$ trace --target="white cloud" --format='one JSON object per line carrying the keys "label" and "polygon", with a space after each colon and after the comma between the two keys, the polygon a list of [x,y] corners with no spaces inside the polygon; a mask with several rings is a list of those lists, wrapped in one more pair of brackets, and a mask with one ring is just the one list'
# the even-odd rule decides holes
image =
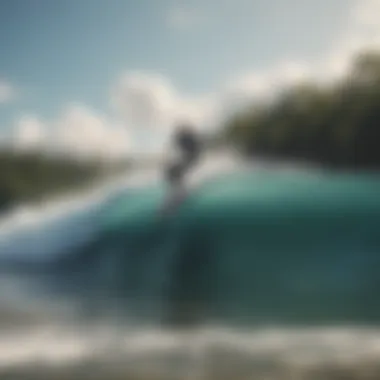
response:
{"label": "white cloud", "polygon": [[380,0],[356,0],[351,10],[349,19],[344,30],[334,39],[332,44],[325,57],[323,66],[327,75],[333,76],[335,74],[339,76],[345,73],[349,68],[353,57],[359,52],[367,49],[380,48]]}
{"label": "white cloud", "polygon": [[178,101],[177,112],[177,119],[179,122],[183,121],[192,123],[196,129],[201,130],[207,129],[213,127],[215,120],[216,114],[220,112],[219,105],[219,99],[217,93],[210,93],[201,96],[195,97],[184,97]]}
{"label": "white cloud", "polygon": [[[197,97],[188,97],[178,91],[168,79],[156,74],[148,73],[128,73],[120,81],[113,94],[114,103],[122,115],[126,124],[132,126],[160,129],[165,132],[182,119],[192,121],[203,128],[209,128],[221,123],[229,113],[239,107],[252,102],[271,99],[282,90],[294,84],[310,80],[322,83],[329,83],[347,73],[353,56],[362,49],[374,47],[380,47],[380,0],[355,0],[350,15],[345,27],[338,36],[332,39],[332,43],[318,60],[310,61],[305,61],[297,59],[285,59],[261,71],[253,70],[245,73],[241,73],[227,81],[217,92],[205,94]],[[167,16],[170,25],[178,27],[189,27],[200,21],[202,14],[194,8],[182,6],[178,6],[171,9]]]}
{"label": "white cloud", "polygon": [[247,72],[239,75],[228,81],[221,93],[220,100],[222,103],[219,108],[223,111],[225,117],[236,110],[251,104],[266,102],[273,100],[282,90],[287,88],[292,85],[305,82],[312,78],[316,75],[315,69],[305,63],[294,61],[283,61],[276,65],[265,70]]}
{"label": "white cloud", "polygon": [[380,21],[380,0],[358,0],[352,10],[351,15],[352,20],[360,27],[373,28],[379,31],[380,29],[379,21]]}
{"label": "white cloud", "polygon": [[[189,96],[180,92],[168,78],[157,73],[147,72],[127,72],[112,86],[110,99],[115,113],[113,117],[102,115],[87,107],[79,105],[71,105],[58,117],[49,123],[41,121],[34,117],[24,117],[18,121],[17,143],[19,147],[34,147],[44,145],[46,149],[78,155],[84,157],[92,156],[117,157],[127,154],[136,148],[135,141],[136,134],[148,138],[145,149],[156,148],[148,141],[150,136],[161,144],[178,122],[192,122],[201,129],[210,129],[222,125],[222,121],[236,108],[255,101],[264,101],[272,98],[282,89],[299,82],[310,79],[322,82],[330,82],[346,73],[352,57],[359,49],[374,46],[380,47],[380,0],[357,0],[345,28],[338,37],[332,40],[332,44],[318,60],[311,62],[294,59],[286,59],[262,71],[254,70],[239,74],[224,83],[219,90],[197,96]],[[198,12],[189,8],[175,7],[168,13],[168,22],[175,27],[190,27],[200,20]],[[0,102],[2,90],[0,81]]]}
{"label": "white cloud", "polygon": [[0,78],[0,105],[3,104],[10,102],[14,99],[16,95],[16,91],[14,87],[8,82]]}
{"label": "white cloud", "polygon": [[[192,116],[202,115],[195,119],[203,121],[210,120],[219,121],[232,110],[251,102],[268,100],[277,94],[283,89],[301,81],[313,80],[322,83],[328,83],[343,76],[348,70],[353,57],[358,51],[368,48],[380,48],[380,0],[355,0],[345,27],[340,34],[332,38],[332,43],[318,59],[310,62],[297,59],[286,59],[262,71],[254,70],[239,74],[227,81],[220,91],[216,94],[202,96],[202,98],[194,99],[190,102],[191,106],[182,106],[181,109],[191,109]],[[168,21],[172,26],[181,27],[189,27],[200,21],[201,14],[194,9],[178,6],[171,9],[168,15]],[[211,108],[209,103],[213,103]]]}
{"label": "white cloud", "polygon": [[16,123],[11,143],[16,150],[27,151],[31,151],[40,150],[50,154],[61,155],[68,155],[76,157],[79,159],[96,158],[102,158],[111,160],[127,156],[130,152],[131,143],[128,132],[122,125],[112,122],[105,117],[84,106],[76,105],[71,105],[55,120],[48,122],[44,122],[33,116],[23,116]]}
{"label": "white cloud", "polygon": [[367,43],[371,44],[375,42],[379,47],[380,41],[380,0],[362,0],[357,2],[358,3],[354,13],[353,14],[353,21],[356,25],[356,33],[364,39],[362,41],[365,46]]}
{"label": "white cloud", "polygon": [[111,97],[113,106],[124,122],[130,128],[160,131],[163,135],[169,133],[173,127],[178,123],[185,122],[190,122],[199,125],[203,125],[211,115],[214,104],[213,97],[210,95],[195,97],[189,97],[179,93],[171,82],[161,75],[149,73],[134,72],[124,74],[113,89]]}
{"label": "white cloud", "polygon": [[162,128],[168,126],[172,120],[176,108],[178,97],[174,88],[164,77],[156,74],[131,72],[122,76],[114,88],[111,95],[112,103],[117,111],[128,125],[138,128],[150,128],[154,126]]}
{"label": "white cloud", "polygon": [[67,108],[54,126],[55,143],[58,145],[57,149],[61,149],[66,152],[70,152],[76,155],[79,154],[86,156],[99,151],[106,127],[106,121],[100,116],[81,106],[74,105]]}
{"label": "white cloud", "polygon": [[177,5],[170,8],[167,12],[166,17],[166,21],[168,26],[174,29],[185,30],[191,29],[199,25],[203,20],[203,16],[199,9],[194,8],[183,5]]}
{"label": "white cloud", "polygon": [[94,157],[100,157],[109,159],[118,158],[129,153],[130,143],[129,136],[126,129],[102,115],[87,107],[79,105],[71,105],[66,109],[58,120],[53,124],[52,129],[53,134],[51,144],[56,145],[56,149],[65,153],[69,153],[81,158]]}
{"label": "white cloud", "polygon": [[349,68],[353,57],[359,52],[367,49],[380,48],[380,0],[356,0],[354,3],[350,13],[350,17],[345,28],[337,38],[333,39],[333,44],[327,52],[320,67],[326,77],[332,79],[344,75]]}
{"label": "white cloud", "polygon": [[[336,38],[332,38],[332,44],[319,59],[310,61],[288,58],[268,67],[264,70],[253,70],[239,74],[225,82],[219,90],[213,93],[207,93],[197,97],[189,97],[178,91],[168,79],[157,74],[147,73],[128,73],[120,80],[113,93],[113,101],[128,126],[155,128],[165,133],[182,119],[192,121],[203,129],[222,125],[222,121],[233,111],[252,102],[261,102],[275,98],[278,93],[292,85],[306,81],[316,81],[320,83],[330,83],[345,74],[349,68],[353,55],[361,49],[375,46],[380,47],[380,0],[356,0],[346,24],[346,28]],[[172,9],[171,20],[183,25],[195,19],[196,11],[193,15],[190,9],[178,7]]]}
{"label": "white cloud", "polygon": [[264,100],[273,97],[281,90],[299,82],[311,80],[321,83],[329,83],[343,76],[348,70],[355,54],[364,49],[380,48],[380,0],[356,0],[350,13],[350,17],[340,35],[332,39],[332,44],[319,59],[311,62],[296,59],[283,61],[270,67],[263,71],[254,70],[239,75],[228,82],[223,90],[224,94],[221,98],[230,103],[232,108],[240,106],[251,102]]}
{"label": "white cloud", "polygon": [[34,116],[22,116],[18,121],[16,125],[13,138],[14,142],[14,148],[25,151],[30,150],[34,150],[43,148],[46,143],[47,133],[47,129],[43,122]]}

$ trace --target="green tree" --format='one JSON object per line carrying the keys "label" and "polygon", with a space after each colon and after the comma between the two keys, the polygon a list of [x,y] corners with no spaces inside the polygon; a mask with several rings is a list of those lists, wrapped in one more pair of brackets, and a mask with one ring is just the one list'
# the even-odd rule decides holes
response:
{"label": "green tree", "polygon": [[380,54],[376,52],[368,52],[359,55],[352,63],[351,70],[344,79],[329,87],[323,87],[316,84],[306,83],[288,88],[273,103],[249,108],[234,115],[225,125],[224,134],[227,141],[240,149],[243,154],[255,154],[315,161],[325,165],[365,168],[380,168],[380,152],[379,148],[380,134],[379,122],[380,118]]}

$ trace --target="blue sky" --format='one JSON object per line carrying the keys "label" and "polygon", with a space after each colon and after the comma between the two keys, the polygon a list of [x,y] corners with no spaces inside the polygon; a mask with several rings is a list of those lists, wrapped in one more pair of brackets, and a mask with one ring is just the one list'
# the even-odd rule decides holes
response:
{"label": "blue sky", "polygon": [[[5,130],[13,127],[20,117],[32,117],[39,120],[55,120],[71,104],[79,104],[113,119],[112,123],[125,124],[124,128],[134,128],[133,119],[127,120],[116,114],[112,102],[112,91],[126,73],[136,73],[159,77],[172,85],[172,96],[192,98],[200,97],[219,91],[229,80],[245,73],[264,71],[282,61],[317,60],[329,49],[333,41],[349,28],[350,13],[358,0],[191,0],[182,2],[173,0],[0,0],[0,128]],[[1,86],[13,90],[1,101]],[[376,0],[360,0],[364,3],[376,2]]]}

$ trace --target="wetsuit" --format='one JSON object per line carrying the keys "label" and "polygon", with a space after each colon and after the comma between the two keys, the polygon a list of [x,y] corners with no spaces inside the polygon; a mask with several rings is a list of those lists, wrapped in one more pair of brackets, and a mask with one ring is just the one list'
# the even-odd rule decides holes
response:
{"label": "wetsuit", "polygon": [[186,128],[187,129],[182,129],[177,132],[174,137],[174,143],[179,149],[181,153],[181,157],[180,160],[170,165],[169,166],[166,171],[166,177],[167,181],[173,185],[180,184],[183,178],[187,172],[196,162],[200,155],[201,145],[197,135],[191,130]]}

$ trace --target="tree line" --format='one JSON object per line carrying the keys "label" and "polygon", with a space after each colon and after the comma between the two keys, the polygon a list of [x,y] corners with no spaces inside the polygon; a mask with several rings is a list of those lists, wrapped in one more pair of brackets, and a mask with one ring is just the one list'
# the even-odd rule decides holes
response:
{"label": "tree line", "polygon": [[90,185],[94,181],[127,168],[128,163],[124,162],[112,165],[107,165],[101,161],[79,161],[68,156],[53,157],[39,152],[19,152],[9,149],[2,149],[0,152],[0,210],[10,207],[19,202],[44,200],[48,196],[55,195]]}
{"label": "tree line", "polygon": [[349,72],[342,78],[329,85],[306,82],[289,87],[273,101],[252,105],[236,113],[227,122],[223,131],[223,139],[247,156],[259,156],[283,159],[298,159],[324,165],[333,168],[364,169],[380,169],[380,53],[376,51],[362,53],[356,56],[351,64]]}

